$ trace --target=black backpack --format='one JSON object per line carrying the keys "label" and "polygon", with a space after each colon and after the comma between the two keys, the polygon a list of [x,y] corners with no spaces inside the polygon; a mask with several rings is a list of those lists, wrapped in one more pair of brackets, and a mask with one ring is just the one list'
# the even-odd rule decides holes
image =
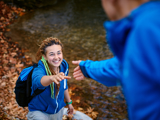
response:
{"label": "black backpack", "polygon": [[14,91],[16,96],[16,100],[19,106],[23,107],[27,107],[29,102],[33,99],[32,98],[44,91],[46,89],[40,90],[42,89],[36,89],[31,97],[31,93],[32,79],[32,73],[34,69],[35,68],[39,65],[37,64],[33,64],[33,65],[22,70],[19,76],[17,81],[16,82],[15,90]]}

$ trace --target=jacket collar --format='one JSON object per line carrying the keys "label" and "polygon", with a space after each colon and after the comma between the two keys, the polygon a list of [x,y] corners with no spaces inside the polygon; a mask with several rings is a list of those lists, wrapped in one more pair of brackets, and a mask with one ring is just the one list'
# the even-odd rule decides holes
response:
{"label": "jacket collar", "polygon": [[129,18],[130,17],[127,17],[120,20],[116,21],[107,21],[104,23],[104,27],[105,27],[107,33],[106,34],[106,39],[109,45],[111,50],[112,50],[113,54],[117,56],[121,61],[122,57],[122,54],[124,50],[124,48],[126,41],[126,36],[127,38],[126,34],[128,34],[131,28],[131,22]]}
{"label": "jacket collar", "polygon": [[[66,76],[68,72],[68,67],[69,67],[67,62],[63,59],[63,60],[60,66],[60,72],[64,72],[65,74]],[[45,67],[41,60],[39,60],[38,65],[41,66],[45,71]]]}

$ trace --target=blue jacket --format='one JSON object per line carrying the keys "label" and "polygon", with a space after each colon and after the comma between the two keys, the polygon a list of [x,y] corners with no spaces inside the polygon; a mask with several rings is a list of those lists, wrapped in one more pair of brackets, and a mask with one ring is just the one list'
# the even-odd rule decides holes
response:
{"label": "blue jacket", "polygon": [[[64,91],[68,89],[67,83],[67,79],[60,81],[60,86],[58,95],[53,100],[51,97],[51,91],[50,86],[44,87],[40,82],[42,77],[47,75],[44,65],[41,60],[38,63],[38,67],[34,69],[32,76],[32,93],[30,94],[33,94],[33,91],[37,89],[37,88],[42,89],[46,89],[43,92],[38,95],[34,97],[28,105],[29,111],[36,111],[36,110],[44,112],[50,114],[54,114],[56,113],[62,108],[66,105],[64,101]],[[64,75],[68,75],[68,64],[63,58],[63,60],[60,66],[60,72],[62,72],[66,74]]]}
{"label": "blue jacket", "polygon": [[120,80],[122,85],[128,108],[129,120],[160,120],[160,14],[159,16],[160,10],[160,1],[151,1],[146,3],[145,3],[140,6],[131,12],[129,16],[120,20],[116,21],[108,21],[103,24],[107,32],[107,40],[112,51],[115,57],[111,59],[102,61],[95,61],[97,62],[90,61],[83,61],[80,63],[80,67],[85,76],[92,78],[97,81],[102,83],[107,86],[116,85]]}

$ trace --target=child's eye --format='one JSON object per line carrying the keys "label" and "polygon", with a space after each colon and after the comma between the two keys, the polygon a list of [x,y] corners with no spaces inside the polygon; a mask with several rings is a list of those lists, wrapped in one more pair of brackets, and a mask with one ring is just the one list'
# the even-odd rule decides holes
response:
{"label": "child's eye", "polygon": [[60,52],[58,52],[58,55],[62,53]]}
{"label": "child's eye", "polygon": [[54,56],[54,54],[50,54],[50,56]]}

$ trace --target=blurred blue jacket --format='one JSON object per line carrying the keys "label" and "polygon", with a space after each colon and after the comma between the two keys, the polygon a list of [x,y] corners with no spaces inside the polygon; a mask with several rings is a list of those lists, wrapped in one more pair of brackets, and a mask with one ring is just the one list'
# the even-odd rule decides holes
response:
{"label": "blurred blue jacket", "polygon": [[80,62],[80,67],[83,73],[86,77],[91,78],[107,86],[114,86],[121,83],[128,107],[129,120],[160,120],[160,14],[159,16],[160,10],[160,4],[159,0],[151,1],[143,4],[137,8],[132,11],[129,16],[117,21],[107,21],[103,24],[107,32],[107,41],[115,57],[111,59],[100,61],[93,61],[89,60]]}

